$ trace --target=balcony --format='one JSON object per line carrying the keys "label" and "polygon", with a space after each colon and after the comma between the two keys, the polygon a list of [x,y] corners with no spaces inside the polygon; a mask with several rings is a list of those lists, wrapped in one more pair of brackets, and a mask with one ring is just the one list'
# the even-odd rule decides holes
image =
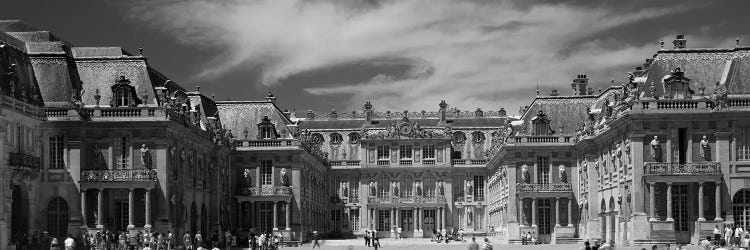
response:
{"label": "balcony", "polygon": [[568,197],[572,195],[572,185],[569,183],[561,183],[539,184],[523,184],[519,183],[517,186],[517,192],[519,196],[526,197]]}
{"label": "balcony", "polygon": [[360,166],[360,161],[358,160],[341,160],[337,161],[330,161],[330,166]]}
{"label": "balcony", "polygon": [[377,166],[386,166],[390,165],[390,161],[388,160],[378,160],[377,162]]}
{"label": "balcony", "polygon": [[520,136],[515,136],[510,140],[516,144],[539,144],[560,143],[571,143],[572,135],[558,136],[531,135],[524,135]]}
{"label": "balcony", "polygon": [[370,196],[368,199],[368,203],[371,204],[398,205],[396,204],[442,204],[447,202],[444,196],[440,195],[428,197],[415,196],[413,197],[400,197],[394,196],[380,197]]}
{"label": "balcony", "polygon": [[661,181],[669,181],[676,180],[692,182],[692,181],[707,180],[717,181],[721,179],[723,175],[721,171],[721,164],[717,162],[687,163],[682,164],[678,163],[668,163],[650,162],[645,164],[644,169],[644,175],[648,180]]}
{"label": "balcony", "polygon": [[106,170],[81,170],[81,186],[85,188],[87,187],[96,188],[152,188],[157,181],[157,175],[155,170],[149,169],[108,169]]}
{"label": "balcony", "polygon": [[251,196],[257,196],[261,197],[266,196],[292,196],[292,191],[291,187],[281,186],[275,186],[265,185],[261,188],[253,187],[242,187],[239,193],[240,195]]}
{"label": "balcony", "polygon": [[17,167],[32,169],[37,170],[41,168],[41,162],[40,157],[38,157],[21,153],[9,153],[9,162],[10,166]]}
{"label": "balcony", "polygon": [[261,139],[257,140],[242,139],[234,141],[238,150],[244,149],[246,150],[261,149],[282,149],[299,148],[300,144],[298,140],[288,139]]}
{"label": "balcony", "polygon": [[457,165],[466,166],[484,166],[487,162],[487,160],[483,159],[454,159],[453,158],[452,163],[455,167]]}
{"label": "balcony", "polygon": [[26,114],[31,116],[42,117],[44,116],[44,110],[40,107],[35,106],[14,98],[10,96],[4,95],[0,95],[0,101],[1,99],[0,105],[10,110],[14,110],[17,112]]}

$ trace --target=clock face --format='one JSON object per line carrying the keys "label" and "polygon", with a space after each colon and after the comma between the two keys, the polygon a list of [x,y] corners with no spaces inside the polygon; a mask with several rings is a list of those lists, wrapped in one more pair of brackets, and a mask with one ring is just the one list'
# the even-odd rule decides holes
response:
{"label": "clock face", "polygon": [[411,125],[406,123],[402,123],[404,124],[399,125],[399,133],[402,135],[407,135],[411,133],[412,129]]}

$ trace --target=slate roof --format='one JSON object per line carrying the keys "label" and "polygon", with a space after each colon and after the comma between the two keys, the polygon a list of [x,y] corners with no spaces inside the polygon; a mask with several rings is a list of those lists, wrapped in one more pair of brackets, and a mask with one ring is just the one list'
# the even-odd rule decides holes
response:
{"label": "slate roof", "polygon": [[287,126],[293,124],[275,104],[269,101],[217,101],[216,104],[220,119],[225,128],[231,130],[235,138],[241,139],[245,138],[243,132],[247,127],[248,133],[248,139],[256,139],[258,134],[257,125],[261,121],[264,116],[268,116],[272,123],[276,124],[276,130],[281,136],[293,134]]}
{"label": "slate roof", "polygon": [[542,110],[550,121],[550,127],[557,134],[574,133],[578,128],[587,118],[587,108],[597,101],[597,96],[544,96],[542,97],[536,97],[532,102],[528,109],[520,119],[523,123],[520,128],[515,128],[518,133],[525,134],[532,134],[533,128],[532,119],[537,116],[538,112]]}
{"label": "slate roof", "polygon": [[[402,121],[402,119],[397,117],[390,119],[375,119],[371,122],[367,122],[363,119],[346,119],[338,120],[334,119],[314,120],[305,119],[298,122],[299,128],[304,129],[316,130],[321,129],[359,129],[366,126],[372,128],[385,128],[394,124]],[[409,121],[418,123],[421,127],[442,127],[448,125],[454,128],[469,127],[486,127],[490,128],[495,127],[501,127],[505,125],[506,117],[479,117],[475,118],[465,118],[447,119],[447,123],[441,124],[439,118],[432,118],[418,119],[410,118]]]}

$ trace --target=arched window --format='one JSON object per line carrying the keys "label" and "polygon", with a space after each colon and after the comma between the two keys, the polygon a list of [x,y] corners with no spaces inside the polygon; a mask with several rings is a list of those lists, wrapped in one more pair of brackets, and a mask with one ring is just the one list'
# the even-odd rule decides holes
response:
{"label": "arched window", "polygon": [[473,132],[472,133],[472,138],[474,143],[483,143],[485,139],[485,134],[479,131],[475,131]]}
{"label": "arched window", "polygon": [[258,132],[257,139],[274,139],[278,138],[278,134],[276,133],[276,129],[274,124],[272,123],[271,122],[268,116],[264,116],[262,119],[261,123],[257,124],[258,128]]}
{"label": "arched window", "polygon": [[341,134],[337,133],[332,133],[331,135],[330,133],[331,144],[340,144],[343,140],[343,138]]}
{"label": "arched window", "polygon": [[533,134],[534,135],[549,135],[553,134],[553,130],[552,132],[550,125],[550,121],[547,117],[543,110],[539,110],[537,115],[532,119],[533,129],[534,129]]}
{"label": "arched window", "polygon": [[318,133],[314,133],[313,135],[312,133],[311,142],[314,144],[320,144],[324,142],[324,139],[322,134]]}
{"label": "arched window", "polygon": [[360,134],[356,133],[350,133],[349,136],[349,142],[352,144],[357,144],[361,138]]}
{"label": "arched window", "polygon": [[112,92],[112,99],[110,103],[111,107],[132,107],[141,104],[141,100],[139,100],[136,94],[135,86],[130,85],[131,82],[122,75],[111,88]]}
{"label": "arched window", "polygon": [[47,231],[51,237],[64,237],[67,235],[68,221],[69,216],[68,211],[68,206],[66,202],[63,198],[59,197],[55,197],[49,202],[47,209]]}
{"label": "arched window", "polygon": [[463,132],[457,131],[453,133],[453,135],[454,143],[459,144],[460,144],[464,143],[466,139],[466,135]]}

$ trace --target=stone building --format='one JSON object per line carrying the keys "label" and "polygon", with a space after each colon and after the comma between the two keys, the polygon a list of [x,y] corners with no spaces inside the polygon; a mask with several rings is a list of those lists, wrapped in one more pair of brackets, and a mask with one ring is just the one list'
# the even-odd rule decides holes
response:
{"label": "stone building", "polygon": [[738,226],[748,229],[748,177],[744,172],[747,138],[748,91],[750,48],[739,46],[727,49],[695,49],[686,47],[687,39],[678,35],[673,49],[662,49],[629,74],[625,82],[595,94],[587,89],[585,76],[579,76],[572,84],[574,96],[537,96],[520,121],[513,124],[513,132],[503,144],[492,149],[492,158],[488,164],[493,204],[490,214],[494,225],[508,225],[501,228],[510,243],[518,242],[522,233],[529,231],[540,235],[540,239],[557,243],[589,239],[612,241],[619,245],[647,245],[663,243],[693,243],[712,234],[713,227]]}

